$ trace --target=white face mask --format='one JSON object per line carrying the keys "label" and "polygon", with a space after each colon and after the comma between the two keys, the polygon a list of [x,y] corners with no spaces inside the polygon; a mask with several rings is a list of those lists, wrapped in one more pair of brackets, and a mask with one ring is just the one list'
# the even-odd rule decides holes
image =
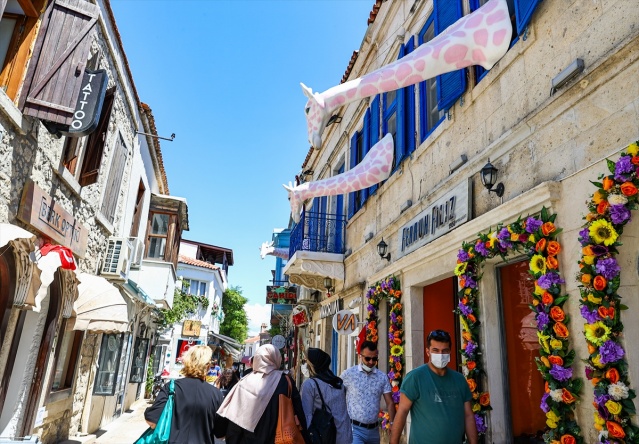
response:
{"label": "white face mask", "polygon": [[437,354],[431,353],[430,356],[430,362],[437,368],[441,369],[445,368],[450,361],[450,354]]}
{"label": "white face mask", "polygon": [[368,373],[370,373],[373,369],[375,367],[370,367],[363,363],[361,363],[361,365],[362,369]]}
{"label": "white face mask", "polygon": [[301,367],[301,372],[303,375],[303,376],[307,378],[310,377],[310,372],[309,372],[307,364],[302,364]]}

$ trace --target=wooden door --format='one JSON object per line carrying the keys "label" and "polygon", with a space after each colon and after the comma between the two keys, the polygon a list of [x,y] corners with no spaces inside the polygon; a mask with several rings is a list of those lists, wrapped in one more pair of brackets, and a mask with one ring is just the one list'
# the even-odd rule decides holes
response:
{"label": "wooden door", "polygon": [[[424,287],[423,292],[424,340],[423,344],[424,350],[427,346],[427,338],[429,333],[434,330],[439,329],[446,331],[450,333],[452,342],[451,347],[451,360],[447,367],[457,370],[459,359],[459,322],[455,313],[453,313],[457,303],[456,290],[456,278],[453,277],[442,280],[430,285]],[[427,359],[426,354],[424,354],[425,361]]]}

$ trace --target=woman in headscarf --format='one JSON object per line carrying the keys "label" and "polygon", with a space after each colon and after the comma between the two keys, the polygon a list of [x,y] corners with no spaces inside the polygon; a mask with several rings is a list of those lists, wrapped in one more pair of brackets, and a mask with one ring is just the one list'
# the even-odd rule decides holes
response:
{"label": "woman in headscarf", "polygon": [[294,410],[302,428],[302,434],[307,440],[306,423],[299,393],[292,378],[286,373],[280,370],[281,362],[281,352],[269,343],[257,348],[253,361],[253,372],[240,380],[227,395],[219,410],[218,415],[228,419],[226,438],[226,444],[270,444],[274,443],[276,428],[278,422],[279,402],[279,394],[288,395],[289,379],[292,387],[291,396]]}
{"label": "woman in headscarf", "polygon": [[301,388],[303,408],[306,416],[306,421],[309,426],[315,410],[321,408],[322,404],[319,392],[332,415],[336,426],[336,443],[352,443],[352,429],[346,403],[346,394],[343,385],[343,381],[330,370],[331,358],[327,353],[318,348],[308,348],[306,355],[310,378],[304,381]]}

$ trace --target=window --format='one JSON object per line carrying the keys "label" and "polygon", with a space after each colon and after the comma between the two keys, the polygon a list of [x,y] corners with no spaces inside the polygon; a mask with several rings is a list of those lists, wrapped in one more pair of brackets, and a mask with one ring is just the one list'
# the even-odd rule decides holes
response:
{"label": "window", "polygon": [[396,145],[395,148],[395,157],[393,169],[398,165],[397,154],[398,143],[397,138],[397,96],[398,90],[383,93],[382,120],[382,135],[390,134],[393,136],[393,140]]}
{"label": "window", "polygon": [[113,157],[108,179],[104,190],[104,194],[100,212],[104,215],[112,225],[115,218],[116,209],[119,195],[122,188],[122,183],[124,172],[128,156],[128,151],[121,133],[118,134],[113,153]]}
{"label": "window", "polygon": [[117,383],[117,379],[124,336],[123,334],[103,334],[101,346],[99,354],[97,374],[93,393],[96,395],[104,395],[109,396],[114,395]]}
{"label": "window", "polygon": [[134,351],[134,355],[132,364],[131,368],[130,381],[132,383],[140,383],[143,381],[146,371],[146,360],[148,348],[149,339],[145,338],[137,337],[135,342]]}
{"label": "window", "polygon": [[184,199],[151,193],[151,199],[146,232],[147,234],[145,246],[145,258],[156,259],[172,263],[176,269],[177,265],[179,247],[183,226],[188,230],[188,223],[187,206]]}
{"label": "window", "polygon": [[[364,135],[362,130],[354,134],[351,139],[350,150],[350,169],[355,168],[362,160],[365,154]],[[348,218],[350,219],[362,207],[366,200],[363,193],[369,190],[361,190],[349,193],[348,212]]]}
{"label": "window", "polygon": [[51,390],[51,392],[72,388],[78,359],[80,354],[80,348],[84,332],[65,329],[66,325],[66,320],[64,320],[58,334],[63,334],[61,339],[56,348],[54,366],[54,375]]}
{"label": "window", "polygon": [[164,259],[170,219],[170,214],[153,213],[151,217],[151,225],[148,238],[147,258]]}
{"label": "window", "polygon": [[[419,87],[420,113],[420,143],[424,141],[443,119],[444,115],[444,111],[439,111],[437,103],[437,76],[420,83]],[[435,37],[434,17],[431,15],[427,20],[424,26],[418,36],[420,45],[429,41]]]}
{"label": "window", "polygon": [[183,291],[188,294],[198,296],[206,296],[206,286],[207,286],[206,282],[199,281],[190,279],[183,279],[182,288]]}
{"label": "window", "polygon": [[131,227],[130,236],[133,237],[137,237],[139,233],[139,228],[141,219],[143,202],[144,202],[145,189],[144,184],[142,180],[140,180],[133,217],[133,222]]}

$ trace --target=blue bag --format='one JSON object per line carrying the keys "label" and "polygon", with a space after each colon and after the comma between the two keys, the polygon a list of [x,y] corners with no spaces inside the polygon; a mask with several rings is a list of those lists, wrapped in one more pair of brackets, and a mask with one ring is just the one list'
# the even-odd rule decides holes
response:
{"label": "blue bag", "polygon": [[148,428],[133,444],[168,444],[170,436],[172,419],[174,408],[174,379],[169,382],[168,397],[165,406],[157,423],[155,429]]}

